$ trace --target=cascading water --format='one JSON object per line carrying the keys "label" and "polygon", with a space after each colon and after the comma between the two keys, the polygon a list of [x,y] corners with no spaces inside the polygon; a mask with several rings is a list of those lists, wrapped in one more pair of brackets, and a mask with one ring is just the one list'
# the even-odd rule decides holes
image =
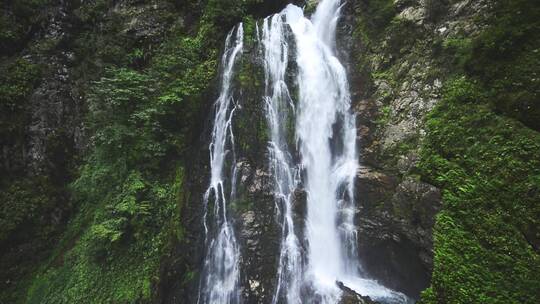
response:
{"label": "cascading water", "polygon": [[[231,222],[227,216],[227,202],[234,197],[234,175],[227,180],[231,180],[230,192],[226,190],[224,171],[226,164],[230,163],[234,167],[234,154],[228,147],[234,150],[234,136],[232,132],[232,120],[235,109],[231,86],[235,64],[243,51],[243,27],[240,23],[236,30],[236,34],[233,38],[233,29],[226,38],[225,49],[222,59],[222,82],[220,94],[215,103],[215,116],[211,142],[209,147],[210,153],[211,181],[208,188],[204,195],[205,212],[204,217],[204,223],[206,242],[206,253],[200,287],[198,302],[207,304],[240,303],[239,280],[239,249]],[[213,204],[213,221],[211,225],[206,222],[210,199]],[[232,160],[227,160],[227,156],[232,156]]]}
{"label": "cascading water", "polygon": [[288,119],[294,115],[294,106],[285,79],[285,75],[288,64],[288,53],[289,47],[284,33],[286,25],[280,13],[264,20],[263,27],[263,35],[265,82],[265,94],[264,99],[267,119],[271,136],[268,148],[269,162],[269,167],[274,179],[274,195],[278,210],[281,210],[282,236],[277,277],[277,285],[273,300],[273,304],[285,298],[288,303],[301,303],[300,292],[302,274],[302,265],[300,243],[295,233],[291,207],[292,194],[298,184],[297,171],[292,164],[292,160],[286,138],[287,134],[286,125]]}
{"label": "cascading water", "polygon": [[[354,182],[357,166],[355,116],[351,113],[349,88],[345,70],[335,55],[335,34],[340,8],[340,0],[322,0],[311,20],[304,17],[302,9],[293,5],[287,6],[281,13],[265,19],[263,26],[263,39],[266,85],[265,100],[271,139],[269,146],[270,168],[274,176],[275,196],[282,212],[282,238],[277,277],[277,284],[273,302],[285,300],[288,304],[306,302],[337,303],[342,295],[335,281],[341,281],[358,292],[386,302],[406,302],[407,298],[382,286],[374,281],[362,278],[356,250],[356,231],[354,227]],[[299,239],[296,235],[291,208],[291,195],[301,182],[294,178],[300,172],[307,196],[307,214],[305,231],[307,244],[307,264],[303,266]],[[297,81],[299,93],[296,110],[285,80],[289,49],[287,30],[292,32],[296,48],[295,56],[298,69]],[[293,164],[287,144],[285,125],[288,118],[296,115],[295,134],[301,160],[299,164]]]}
{"label": "cascading water", "polygon": [[[355,138],[346,142],[344,137],[348,136],[349,128],[354,128],[354,118],[350,112],[350,101],[345,70],[333,53],[334,34],[339,10],[339,1],[321,1],[314,15],[312,22],[304,17],[301,9],[294,6],[287,6],[285,13],[287,21],[293,32],[297,46],[296,61],[299,70],[297,79],[299,88],[298,115],[296,122],[296,136],[300,152],[304,183],[307,194],[306,238],[308,243],[306,279],[316,296],[315,300],[325,303],[335,303],[339,300],[341,293],[335,282],[346,274],[346,257],[338,228],[338,190],[353,179],[355,172]],[[334,155],[331,142],[343,143],[344,147]]]}
{"label": "cascading water", "polygon": [[[273,177],[273,192],[282,232],[276,276],[276,285],[271,303],[339,303],[342,292],[335,282],[340,282],[359,293],[385,303],[408,303],[408,298],[365,277],[358,260],[356,232],[354,222],[355,207],[354,194],[354,181],[357,165],[355,117],[352,113],[348,81],[345,69],[336,56],[336,27],[340,13],[340,0],[321,0],[311,20],[304,16],[302,9],[290,4],[280,13],[265,19],[262,28],[262,39],[257,25],[257,40],[264,64],[265,90],[263,99],[270,138],[268,145],[269,170]],[[210,147],[211,165],[211,183],[205,194],[205,225],[207,251],[198,302],[207,303],[240,303],[239,282],[239,249],[231,223],[227,217],[227,201],[234,199],[235,172],[233,168],[228,176],[224,176],[225,163],[234,168],[234,153],[230,153],[227,147],[233,152],[234,138],[231,126],[235,109],[230,86],[235,64],[242,51],[243,30],[239,24],[234,40],[232,31],[227,38],[223,61],[222,88],[216,103],[216,114]],[[293,218],[293,193],[302,187],[307,195],[307,213],[304,227],[296,227]],[[288,68],[295,65],[296,81],[298,95],[291,96],[286,77]],[[212,229],[207,225],[206,212],[210,200],[214,207]],[[291,129],[293,125],[296,144],[291,145]],[[298,232],[303,228],[304,235],[300,240]],[[230,195],[225,189],[229,180]],[[296,62],[289,62],[290,55]]]}

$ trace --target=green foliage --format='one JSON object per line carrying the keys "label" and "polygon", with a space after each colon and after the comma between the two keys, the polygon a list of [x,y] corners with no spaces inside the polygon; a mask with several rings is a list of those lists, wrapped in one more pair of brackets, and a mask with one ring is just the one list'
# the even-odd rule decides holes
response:
{"label": "green foliage", "polygon": [[355,34],[356,36],[360,38],[360,41],[366,44],[379,38],[389,24],[396,13],[395,5],[393,0],[378,0],[374,1],[359,1],[357,9],[357,16],[360,16]]}
{"label": "green foliage", "polygon": [[247,16],[242,19],[244,31],[244,37],[245,45],[246,49],[253,48],[256,43],[256,39],[257,35],[256,30],[256,23],[257,21],[250,15]]}
{"label": "green foliage", "polygon": [[[68,229],[48,264],[44,265],[39,275],[34,278],[25,303],[148,303],[153,295],[153,286],[157,283],[160,259],[166,252],[170,237],[182,238],[181,225],[179,221],[179,214],[181,203],[183,171],[178,169],[172,177],[158,182],[144,178],[140,172],[132,171],[122,178],[117,175],[108,176],[107,181],[95,189],[94,197],[98,201],[89,201],[87,196],[80,196],[81,209],[75,219],[68,225]],[[88,188],[78,188],[91,177],[82,175],[73,186],[75,194]]]}
{"label": "green foliage", "polygon": [[94,257],[99,262],[108,256],[111,256],[112,246],[120,241],[126,229],[126,219],[122,217],[106,220],[104,222],[91,226],[88,240],[90,244],[89,247],[91,251],[90,255]]}
{"label": "green foliage", "polygon": [[13,303],[21,299],[24,294],[27,282],[35,269],[50,251],[50,244],[58,238],[59,228],[62,226],[55,217],[69,209],[69,204],[65,199],[63,191],[47,177],[39,176],[31,178],[14,178],[7,183],[1,184],[0,199],[0,243],[3,252],[0,261],[0,302]]}
{"label": "green foliage", "polygon": [[[114,2],[106,0],[91,0],[73,4],[73,14],[74,22],[77,22],[77,34],[66,42],[66,47],[73,51],[73,58],[76,64],[73,70],[73,76],[86,85],[102,75],[104,70],[108,68],[128,67],[140,69],[144,68],[151,49],[144,40],[133,35],[126,27],[127,23],[137,20],[139,10],[131,10],[128,6],[113,10]],[[168,13],[157,10],[152,12],[155,23],[167,23]],[[155,37],[157,41],[152,41],[156,46],[159,38]]]}
{"label": "green foliage", "polygon": [[[396,16],[398,11],[394,0],[371,0],[369,1],[360,1],[355,6],[356,26],[353,35],[358,44],[358,48],[355,53],[358,76],[364,86],[363,90],[366,98],[374,93],[375,88],[374,83],[376,79],[383,79],[392,87],[398,85],[396,81],[403,77],[397,66],[393,65],[396,60],[401,60],[408,55],[407,61],[416,61],[419,55],[411,55],[412,51],[422,52],[425,41],[419,38],[424,34],[415,23]],[[385,92],[384,100],[390,98],[391,92]]]}
{"label": "green foliage", "polygon": [[486,97],[485,97],[481,88],[477,83],[463,76],[462,77],[456,78],[446,84],[445,91],[444,89],[445,98],[453,101],[465,103],[470,102],[482,102],[486,101]]}
{"label": "green foliage", "polygon": [[249,210],[251,207],[252,209],[253,204],[252,202],[246,199],[242,200],[235,200],[231,202],[231,204],[232,210],[238,213],[240,213]]}
{"label": "green foliage", "polygon": [[[165,252],[171,231],[176,231],[180,225],[177,205],[180,201],[182,174],[159,182],[143,177],[142,172],[130,171],[123,174],[103,176],[108,181],[101,184],[91,180],[96,176],[84,174],[74,184],[75,194],[82,192],[94,192],[91,197],[98,200],[86,201],[91,196],[79,195],[80,203],[84,204],[77,218],[73,221],[60,246],[61,250],[54,255],[51,264],[45,266],[42,274],[35,278],[27,298],[27,303],[130,303],[136,301],[149,301],[152,295],[151,285],[157,282],[160,258]],[[80,188],[86,181],[99,187],[95,189]],[[92,166],[104,165],[91,163],[83,170],[91,171]],[[88,223],[84,224],[86,216],[94,217]],[[92,203],[96,206],[88,208]]]}
{"label": "green foliage", "polygon": [[[245,59],[239,62],[239,67],[234,82],[241,88],[242,100],[242,110],[235,114],[236,118],[233,128],[233,133],[237,135],[238,140],[236,143],[244,155],[251,161],[256,162],[263,153],[270,136],[267,123],[264,114],[264,110],[258,102],[261,93],[264,89],[264,76],[260,67],[250,59]],[[284,109],[282,114],[288,116],[288,109]]]}
{"label": "green foliage", "polygon": [[151,296],[152,281],[156,275],[156,270],[158,262],[155,255],[143,252],[148,248],[133,246],[122,252],[117,253],[115,257],[110,257],[110,262],[105,265],[101,263],[96,263],[89,252],[93,252],[92,243],[88,241],[89,236],[84,235],[64,257],[62,266],[49,268],[46,272],[36,277],[25,302],[30,303],[135,303],[148,303]]}
{"label": "green foliage", "polygon": [[207,22],[216,25],[222,26],[228,29],[233,27],[237,22],[241,21],[244,16],[248,15],[248,9],[252,6],[259,3],[263,3],[263,0],[232,0],[228,1],[214,0],[208,0],[207,4],[204,11],[203,22]]}
{"label": "green foliage", "polygon": [[40,75],[40,67],[37,65],[24,58],[16,58],[10,61],[6,66],[3,66],[0,74],[1,80],[0,92],[2,93],[2,106],[10,110],[22,109],[23,101],[31,91]]}
{"label": "green foliage", "polygon": [[27,115],[28,97],[36,85],[40,78],[41,70],[40,66],[32,63],[28,60],[24,58],[18,58],[1,67],[0,68],[0,142],[19,140],[22,135],[27,119]]}
{"label": "green foliage", "polygon": [[483,21],[490,25],[479,36],[472,39],[451,39],[446,41],[445,45],[453,54],[455,63],[464,68],[468,74],[481,82],[490,98],[490,102],[499,113],[518,119],[526,125],[538,131],[540,130],[540,75],[538,75],[538,62],[540,62],[540,5],[534,1],[520,0],[502,0],[496,2],[490,10],[489,17]]}
{"label": "green foliage", "polygon": [[[22,150],[25,141],[26,127],[30,118],[28,110],[29,106],[28,100],[32,92],[38,83],[41,75],[41,67],[22,57],[16,57],[0,66],[0,147],[12,148],[10,155],[5,154],[1,157],[0,170],[3,174],[0,178],[0,246],[1,250],[0,263],[0,302],[6,301],[10,302],[18,298],[20,290],[24,289],[24,284],[15,284],[14,280],[23,282],[36,266],[36,262],[48,252],[46,247],[56,236],[54,213],[61,214],[70,205],[65,202],[62,192],[49,177],[37,174],[32,178],[24,176],[24,161],[21,155],[12,152]],[[28,249],[21,252],[19,247]],[[63,203],[58,206],[58,201]]]}
{"label": "green foliage", "polygon": [[46,16],[46,7],[51,4],[49,0],[9,0],[2,3],[0,10],[0,55],[6,55],[12,53],[25,44],[32,32]]}
{"label": "green foliage", "polygon": [[84,1],[79,7],[75,9],[74,13],[82,22],[89,23],[94,23],[99,22],[103,15],[103,12],[107,9],[109,5],[109,1],[105,0],[95,0],[93,1]]}
{"label": "green foliage", "polygon": [[[13,182],[0,193],[0,201],[2,201],[0,208],[0,243],[6,241],[12,232],[19,228],[26,228],[26,230],[33,230],[32,226],[42,224],[46,221],[38,215],[50,212],[54,207],[54,203],[57,198],[55,196],[59,195],[53,185],[46,178],[34,179],[20,179]],[[43,226],[42,234],[47,235],[47,227]],[[23,224],[27,227],[19,227]]]}
{"label": "green foliage", "polygon": [[449,83],[445,91],[444,99],[429,116],[427,122],[427,134],[421,152],[420,173],[425,180],[443,189],[444,210],[438,215],[434,233],[435,249],[435,263],[431,288],[424,293],[423,303],[535,303],[539,284],[540,258],[536,241],[540,235],[539,227],[540,211],[540,184],[536,178],[540,173],[540,135],[517,122],[494,114],[484,102],[474,84],[466,78],[459,78]]}
{"label": "green foliage", "polygon": [[539,118],[537,64],[540,59],[537,49],[540,45],[538,4],[528,1],[504,1],[496,1],[485,21],[490,25],[475,38],[448,38],[443,45],[456,72],[468,75],[456,78],[446,85],[443,102],[428,117],[426,135],[419,167],[424,179],[443,188],[444,209],[438,216],[434,234],[435,248],[435,263],[431,287],[422,294],[423,303],[536,303],[540,284],[537,274],[540,269],[539,242],[540,184],[537,178],[540,172],[540,134],[507,117],[512,117],[537,130]]}
{"label": "green foliage", "polygon": [[[216,76],[219,52],[226,32],[238,21],[245,20],[245,31],[254,31],[254,19],[245,15],[261,0],[209,1],[176,2],[169,7],[181,8],[183,12],[156,12],[153,20],[167,30],[163,37],[137,38],[125,26],[136,18],[137,10],[130,10],[131,3],[141,9],[148,1],[128,1],[118,9],[111,1],[95,0],[69,4],[71,24],[75,25],[61,41],[34,39],[29,52],[39,55],[59,47],[72,51],[74,56],[70,59],[70,76],[87,106],[83,125],[88,144],[76,178],[69,186],[69,200],[63,189],[36,183],[33,176],[28,182],[15,182],[1,197],[6,203],[0,210],[7,220],[2,219],[1,238],[20,236],[18,228],[27,226],[42,231],[38,238],[30,232],[41,255],[36,263],[24,263],[30,267],[25,271],[10,259],[5,261],[13,266],[16,291],[2,286],[0,302],[19,303],[148,303],[155,297],[155,285],[159,283],[159,268],[173,243],[182,240],[184,233],[180,217],[184,196],[188,195],[183,189],[184,172],[182,168],[187,159],[186,154],[194,129],[198,127],[201,112],[207,105],[205,94]],[[11,114],[18,113],[24,118],[27,112],[26,101],[39,80],[41,68],[26,59],[19,59],[14,64],[1,66],[0,96],[2,103],[2,140],[15,138],[13,132],[22,132],[27,123]],[[15,41],[22,46],[42,24],[39,17],[48,7],[45,0],[22,0],[18,4],[35,3],[31,11],[23,13],[29,20],[18,23],[17,15],[0,14],[0,37],[2,46]],[[40,225],[41,213],[49,214],[59,202],[65,202],[65,208],[74,214],[68,225]],[[56,233],[49,244],[37,244],[58,228],[66,228],[61,238]],[[189,272],[182,276],[186,284],[196,277],[195,273]],[[54,138],[54,147],[61,149],[62,143]],[[20,128],[11,130],[15,125],[10,120],[20,122]]]}
{"label": "green foliage", "polygon": [[453,60],[452,65],[456,68],[460,70],[464,69],[466,64],[472,59],[472,38],[463,38],[465,37],[455,38],[451,37],[444,40],[443,44],[443,48],[450,56]]}
{"label": "green foliage", "polygon": [[391,107],[388,105],[382,107],[379,115],[376,121],[376,123],[380,125],[384,125],[388,123],[390,121],[391,117]]}
{"label": "green foliage", "polygon": [[153,80],[146,75],[129,69],[112,69],[107,71],[105,76],[96,83],[89,96],[89,105],[88,126],[93,132],[93,142],[95,146],[100,148],[96,152],[96,157],[103,158],[97,161],[110,162],[124,161],[124,166],[131,167],[158,167],[156,161],[167,152],[166,144],[161,141],[164,131],[159,120],[160,116],[166,115],[169,109],[158,103],[153,102],[152,97],[155,96]]}
{"label": "green foliage", "polygon": [[[134,48],[127,54],[125,62],[109,59],[118,66],[109,65],[98,80],[93,82],[87,92],[88,111],[85,125],[90,136],[90,148],[79,175],[70,188],[79,210],[75,219],[70,223],[59,248],[34,279],[26,299],[27,303],[120,303],[149,302],[154,295],[153,285],[157,283],[161,257],[166,254],[171,241],[184,238],[180,217],[183,193],[182,184],[184,177],[181,165],[186,148],[186,142],[202,104],[202,95],[215,76],[217,50],[206,37],[213,35],[214,27],[203,22],[195,36],[186,36],[180,28],[173,28],[166,42],[151,53],[146,53],[145,48]],[[75,44],[81,46],[90,39],[96,39],[108,47],[115,47],[107,38],[91,33]],[[141,70],[120,66],[138,62],[150,55],[147,66]],[[108,61],[106,54],[100,53],[97,57]],[[126,53],[122,47],[117,54]]]}
{"label": "green foliage", "polygon": [[201,104],[202,93],[206,90],[216,74],[217,68],[217,49],[209,45],[205,36],[211,29],[209,26],[203,25],[198,33],[195,37],[188,37],[179,35],[170,40],[164,45],[162,51],[153,59],[151,74],[154,79],[158,79],[163,89],[158,98],[159,102],[164,105],[174,106],[180,110],[185,119],[177,121],[183,128],[187,128]]}
{"label": "green foliage", "polygon": [[[413,51],[422,51],[422,45],[427,42],[421,39],[423,32],[418,29],[418,25],[409,20],[401,18],[393,18],[387,27],[385,32],[388,36],[387,39],[386,52],[388,52],[394,56],[401,57]],[[412,60],[417,60],[413,57],[408,57]]]}

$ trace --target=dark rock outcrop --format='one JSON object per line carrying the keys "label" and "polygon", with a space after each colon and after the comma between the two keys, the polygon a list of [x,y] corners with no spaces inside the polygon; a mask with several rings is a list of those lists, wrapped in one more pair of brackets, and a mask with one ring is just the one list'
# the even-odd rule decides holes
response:
{"label": "dark rock outcrop", "polygon": [[339,304],[378,304],[378,302],[372,301],[370,297],[360,295],[353,290],[344,285],[343,283],[338,281],[336,284],[342,291],[343,292],[341,300],[340,299]]}
{"label": "dark rock outcrop", "polygon": [[238,219],[238,238],[241,242],[242,270],[242,285],[244,298],[253,303],[270,301],[274,287],[277,261],[280,243],[280,231],[275,213],[276,208],[271,187],[271,176],[262,169],[254,169],[245,162],[238,162],[239,171],[238,178],[238,194],[233,206]]}
{"label": "dark rock outcrop", "polygon": [[357,177],[357,199],[360,208],[357,215],[358,231],[358,249],[361,261],[366,271],[392,288],[403,292],[412,297],[416,297],[429,283],[433,259],[432,247],[433,249],[432,232],[434,221],[434,217],[441,205],[441,198],[440,191],[431,185],[408,178],[398,183],[398,178],[374,170],[364,167],[359,170]]}

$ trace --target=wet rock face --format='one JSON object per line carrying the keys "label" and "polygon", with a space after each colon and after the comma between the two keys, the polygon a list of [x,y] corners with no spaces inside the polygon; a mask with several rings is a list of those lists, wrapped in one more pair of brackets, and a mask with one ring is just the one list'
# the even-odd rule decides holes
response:
{"label": "wet rock face", "polygon": [[[432,231],[436,215],[441,207],[441,194],[439,189],[421,181],[414,174],[419,157],[419,147],[424,134],[425,118],[441,98],[445,74],[436,60],[436,42],[461,32],[469,36],[479,31],[477,23],[471,21],[490,1],[404,0],[393,1],[387,26],[366,29],[374,19],[364,11],[375,8],[369,1],[348,1],[342,9],[343,14],[337,32],[339,54],[348,65],[353,110],[357,113],[357,139],[360,165],[355,184],[358,211],[356,218],[360,259],[368,274],[388,286],[415,298],[429,285],[433,262],[433,249]],[[399,31],[392,27],[392,23],[399,24]],[[355,30],[363,33],[356,35]]]}
{"label": "wet rock face", "polygon": [[[397,31],[382,33],[380,38],[364,41],[354,34],[358,25],[358,8],[370,1],[345,1],[337,31],[337,43],[338,55],[349,72],[353,110],[357,113],[359,168],[356,181],[358,248],[361,261],[368,274],[388,286],[415,298],[429,285],[433,255],[432,231],[435,217],[441,206],[440,190],[417,179],[413,174],[418,158],[418,144],[424,134],[424,118],[440,99],[443,79],[434,71],[436,66],[431,47],[434,41],[456,32],[472,33],[476,30],[467,21],[473,14],[466,10],[478,11],[483,1],[414,0],[394,1],[395,21],[401,23],[404,33]],[[272,192],[272,179],[266,167],[266,136],[264,110],[260,105],[264,80],[256,50],[251,43],[247,43],[240,70],[243,75],[234,81],[238,106],[233,124],[237,164],[237,191],[235,201],[231,203],[237,235],[241,248],[241,283],[243,296],[248,303],[269,302],[273,288],[281,233]],[[306,193],[301,191],[295,191],[292,199],[295,227],[303,227],[306,209]],[[267,15],[280,9],[287,1],[263,1],[260,11]],[[345,293],[344,303],[369,303],[353,294]],[[368,58],[360,65],[356,56],[360,52]],[[397,149],[403,143],[410,145],[406,151]],[[317,1],[308,1],[308,7],[315,5]],[[193,200],[198,204],[200,195]],[[388,77],[373,77],[381,74]]]}
{"label": "wet rock face", "polygon": [[304,220],[307,214],[307,192],[303,189],[298,188],[293,191],[292,197],[292,202],[291,200],[292,208],[292,212],[294,224],[295,232],[298,238],[304,247],[305,248],[307,244],[305,244],[304,231],[305,225]]}
{"label": "wet rock face", "polygon": [[276,267],[280,241],[280,232],[275,213],[276,208],[273,197],[271,177],[263,168],[254,168],[245,160],[237,163],[237,180],[238,190],[236,200],[232,203],[232,207],[235,211],[237,222],[238,239],[240,243],[242,272],[241,277],[242,294],[248,303],[270,302],[272,295],[276,273]]}
{"label": "wet rock face", "polygon": [[70,76],[69,71],[64,60],[55,56],[48,59],[52,71],[35,91],[30,100],[31,108],[31,121],[28,127],[29,134],[28,155],[28,160],[34,172],[38,172],[46,168],[54,167],[56,163],[60,164],[64,161],[61,159],[54,160],[55,150],[61,149],[60,145],[81,151],[83,147],[83,134],[81,122],[82,118],[82,101],[73,89]]}
{"label": "wet rock face", "polygon": [[[20,53],[29,61],[42,67],[41,79],[28,100],[28,112],[29,120],[26,127],[23,147],[2,146],[3,157],[18,166],[17,170],[25,170],[35,175],[52,173],[68,162],[71,156],[81,153],[87,144],[84,132],[83,118],[85,105],[84,92],[87,79],[81,79],[79,63],[85,58],[78,58],[72,47],[73,41],[79,37],[81,25],[75,11],[77,4],[64,1],[54,1],[43,13],[43,21],[32,30],[32,37],[29,37],[25,49]],[[120,24],[119,35],[142,44],[160,44],[167,27],[162,15],[166,12],[172,10],[172,4],[158,2],[150,4],[136,3],[129,1],[118,1],[102,14],[108,18],[116,18]],[[100,59],[96,59],[95,64],[100,65]]]}
{"label": "wet rock face", "polygon": [[344,285],[343,283],[338,281],[339,282],[336,282],[337,285],[342,291],[343,292],[341,300],[340,299],[339,304],[376,304],[379,302],[372,301],[370,297],[360,295],[353,290]]}
{"label": "wet rock face", "polygon": [[9,142],[1,142],[2,155],[0,159],[5,170],[22,173],[26,176],[50,175],[55,181],[62,183],[66,179],[68,163],[81,151],[84,145],[82,122],[82,115],[83,101],[75,86],[72,71],[74,56],[72,51],[62,47],[62,43],[72,38],[73,26],[69,4],[57,3],[44,11],[42,23],[33,30],[27,40],[25,49],[18,55],[40,68],[40,78],[25,102],[24,128],[18,138],[14,138],[15,144]]}
{"label": "wet rock face", "polygon": [[134,5],[128,1],[119,1],[114,7],[112,11],[126,20],[123,24],[122,34],[123,33],[130,36],[137,40],[145,40],[157,42],[158,38],[165,32],[166,28],[165,24],[155,16],[168,10],[172,10],[173,8],[171,4],[163,2],[158,2],[147,4]]}
{"label": "wet rock face", "polygon": [[357,201],[360,207],[357,215],[358,231],[358,249],[361,261],[366,271],[390,287],[403,292],[412,297],[416,298],[419,294],[429,283],[433,260],[433,249],[432,233],[434,218],[441,205],[441,195],[438,189],[428,184],[409,178],[401,181],[397,178],[375,170],[371,168],[361,167],[357,176]]}

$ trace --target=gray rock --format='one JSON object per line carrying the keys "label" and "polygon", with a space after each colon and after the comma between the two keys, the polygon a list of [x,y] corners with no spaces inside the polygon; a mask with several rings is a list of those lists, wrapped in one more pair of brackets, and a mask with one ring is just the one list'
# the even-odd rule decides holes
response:
{"label": "gray rock", "polygon": [[417,295],[429,281],[429,276],[432,266],[432,230],[434,223],[434,216],[440,210],[441,202],[440,191],[435,187],[408,177],[399,183],[399,178],[366,166],[361,166],[357,174],[356,195],[360,207],[357,217],[359,241],[358,248],[365,270],[389,286],[413,296]]}
{"label": "gray rock", "polygon": [[397,18],[409,21],[419,25],[422,24],[425,17],[425,9],[422,7],[408,7],[398,14]]}
{"label": "gray rock", "polygon": [[378,302],[372,301],[370,297],[360,295],[353,290],[345,286],[343,282],[337,281],[336,284],[343,292],[342,297],[338,303],[341,304],[378,304]]}

